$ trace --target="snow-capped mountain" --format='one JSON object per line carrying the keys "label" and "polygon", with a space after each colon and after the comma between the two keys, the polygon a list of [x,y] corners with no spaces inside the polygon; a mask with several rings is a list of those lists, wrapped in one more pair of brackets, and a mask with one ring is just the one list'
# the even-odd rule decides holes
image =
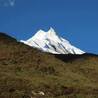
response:
{"label": "snow-capped mountain", "polygon": [[63,38],[58,36],[52,27],[51,29],[50,27],[49,31],[46,32],[42,30],[39,30],[34,36],[27,40],[20,40],[20,42],[21,42],[32,47],[38,48],[39,49],[45,52],[47,52],[55,54],[84,54],[85,52],[77,48],[70,44],[70,42]]}

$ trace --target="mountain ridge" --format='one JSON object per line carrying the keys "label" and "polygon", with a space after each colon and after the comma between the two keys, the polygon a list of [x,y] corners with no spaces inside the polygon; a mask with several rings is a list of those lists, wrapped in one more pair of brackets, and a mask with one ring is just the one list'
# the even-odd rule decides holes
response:
{"label": "mountain ridge", "polygon": [[80,50],[81,49],[74,47],[76,46],[71,45],[69,41],[61,37],[59,37],[53,28],[51,28],[46,32],[42,30],[39,30],[35,35],[27,40],[20,40],[20,42],[21,42],[32,47],[38,48],[39,49],[45,52],[49,52],[55,54],[81,54],[86,53],[84,51]]}
{"label": "mountain ridge", "polygon": [[[13,42],[17,42],[17,43],[23,44],[19,42],[17,39],[15,39],[15,37],[13,37],[5,33],[2,32],[0,32],[0,39],[1,41],[4,40],[4,41],[9,43],[10,40],[12,44]],[[97,58],[98,54],[94,54],[94,53],[88,53],[88,52],[81,55],[81,54],[76,54],[77,57],[80,57],[80,56],[96,56]],[[71,56],[72,55],[74,57],[75,55],[72,54],[66,54],[66,56]],[[61,55],[61,56],[65,56],[65,54],[59,54],[59,55]],[[35,49],[37,49],[38,51],[43,52],[44,52],[39,50],[39,49],[36,48]],[[53,55],[57,56],[58,54],[53,54]],[[26,45],[27,47],[30,47],[30,46]],[[46,52],[47,54],[51,54],[51,53],[48,53]],[[7,41],[6,41],[7,40]],[[7,43],[6,43],[7,44]],[[32,48],[32,47],[31,48]],[[34,47],[33,47],[34,48]]]}
{"label": "mountain ridge", "polygon": [[[84,54],[80,55],[74,54],[76,55],[70,54],[65,54],[67,55],[61,54],[53,54],[44,52],[19,42],[13,38],[5,35],[3,33],[2,37],[0,33],[0,98],[33,98],[31,97],[38,98],[81,98],[97,98],[98,96],[98,56],[94,54]],[[39,94],[39,93],[43,93],[44,95]]]}

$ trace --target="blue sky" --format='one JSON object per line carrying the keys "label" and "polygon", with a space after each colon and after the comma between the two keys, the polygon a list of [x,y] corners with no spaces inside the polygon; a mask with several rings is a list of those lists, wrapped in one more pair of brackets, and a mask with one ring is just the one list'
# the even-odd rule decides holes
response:
{"label": "blue sky", "polygon": [[46,31],[51,27],[53,27],[58,34],[63,37],[67,39],[74,45],[87,52],[96,53],[98,54],[98,12],[98,0],[17,0],[13,3],[13,0],[12,1],[13,4],[14,5],[11,5],[9,1],[11,1],[11,0],[3,0],[3,3],[0,4],[0,32],[5,32],[10,35],[15,37],[19,40],[20,39],[26,39],[30,37],[36,33],[39,29],[42,29]]}

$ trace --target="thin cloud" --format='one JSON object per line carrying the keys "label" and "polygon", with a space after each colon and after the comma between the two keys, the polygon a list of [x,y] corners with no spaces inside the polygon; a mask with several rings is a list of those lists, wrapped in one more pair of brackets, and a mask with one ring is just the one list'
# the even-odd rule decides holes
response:
{"label": "thin cloud", "polygon": [[14,6],[15,2],[15,0],[9,0],[10,5],[13,6]]}
{"label": "thin cloud", "polygon": [[14,6],[15,4],[15,0],[0,0],[0,5],[1,7],[5,7]]}

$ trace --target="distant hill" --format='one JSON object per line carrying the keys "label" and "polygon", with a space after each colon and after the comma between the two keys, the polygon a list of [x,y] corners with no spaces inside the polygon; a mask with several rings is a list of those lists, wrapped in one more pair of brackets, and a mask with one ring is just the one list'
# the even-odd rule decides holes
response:
{"label": "distant hill", "polygon": [[61,54],[55,55],[43,52],[23,44],[17,41],[16,39],[9,36],[3,33],[0,33],[0,98],[98,98],[98,55],[91,54],[75,55],[59,55]]}

